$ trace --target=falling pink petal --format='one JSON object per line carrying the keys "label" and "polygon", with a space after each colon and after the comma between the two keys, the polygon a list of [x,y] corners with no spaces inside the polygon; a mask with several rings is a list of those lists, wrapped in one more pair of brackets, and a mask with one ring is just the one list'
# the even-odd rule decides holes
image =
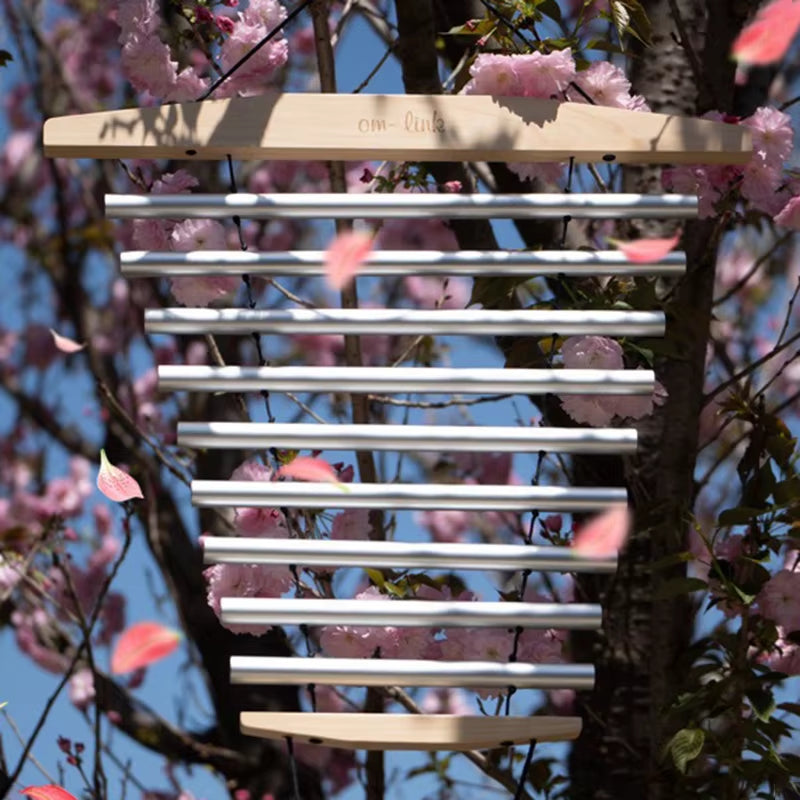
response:
{"label": "falling pink petal", "polygon": [[676,247],[680,239],[681,233],[679,230],[673,237],[660,239],[641,239],[629,242],[609,239],[626,257],[631,263],[652,263],[663,258]]}
{"label": "falling pink petal", "polygon": [[329,463],[321,459],[303,456],[298,456],[289,463],[281,467],[277,473],[277,477],[288,477],[299,480],[315,482],[324,482],[339,483],[337,472]]}
{"label": "falling pink petal", "polygon": [[116,643],[111,658],[111,673],[117,674],[130,672],[147,666],[171,654],[178,646],[182,638],[180,632],[173,630],[154,622],[141,622],[133,625],[124,631]]}
{"label": "falling pink petal", "polygon": [[328,284],[334,289],[341,290],[354,278],[372,251],[372,236],[363,232],[349,231],[337,235],[326,251],[325,262],[325,273]]}
{"label": "falling pink petal", "polygon": [[786,53],[800,26],[800,3],[795,0],[775,0],[762,8],[752,23],[743,29],[733,44],[731,55],[734,60],[743,65],[767,65],[780,60]]}
{"label": "falling pink petal", "polygon": [[136,498],[143,498],[141,488],[137,481],[125,472],[109,462],[104,450],[101,450],[101,465],[97,480],[97,488],[109,499],[116,502],[122,502]]}
{"label": "falling pink petal", "polygon": [[50,333],[52,334],[56,348],[60,351],[69,354],[78,352],[84,349],[86,345],[85,344],[81,344],[58,333],[54,330],[50,328]]}
{"label": "falling pink petal", "polygon": [[603,513],[584,524],[576,534],[573,543],[573,548],[577,554],[588,557],[604,557],[616,554],[623,546],[629,534],[631,523],[631,515],[627,506],[619,504],[611,507]]}
{"label": "falling pink petal", "polygon": [[44,785],[40,786],[30,786],[20,790],[20,794],[25,795],[33,800],[77,800],[73,795],[62,788],[54,785]]}

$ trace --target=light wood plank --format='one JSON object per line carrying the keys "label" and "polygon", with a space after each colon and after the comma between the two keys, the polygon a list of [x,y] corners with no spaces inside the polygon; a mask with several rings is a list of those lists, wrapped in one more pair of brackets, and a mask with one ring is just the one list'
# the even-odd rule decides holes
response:
{"label": "light wood plank", "polygon": [[625,163],[744,163],[749,159],[752,147],[749,132],[740,126],[676,116],[527,98],[506,98],[476,95],[470,96],[285,94],[273,92],[256,97],[224,99],[58,117],[47,120],[44,127],[44,151],[48,157],[85,158],[173,158],[220,159],[229,154],[238,159],[438,160],[559,161],[573,156],[578,161],[599,161],[608,156]]}
{"label": "light wood plank", "polygon": [[243,712],[240,716],[241,731],[248,735],[271,739],[291,737],[297,741],[356,750],[412,750],[416,751],[489,749],[514,744],[526,744],[532,739],[542,742],[571,740],[580,736],[582,721],[577,717],[498,717],[442,715],[276,712]]}

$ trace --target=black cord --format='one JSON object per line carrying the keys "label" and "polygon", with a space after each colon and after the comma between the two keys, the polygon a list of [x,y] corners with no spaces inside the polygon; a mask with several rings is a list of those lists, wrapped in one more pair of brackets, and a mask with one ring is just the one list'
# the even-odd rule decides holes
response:
{"label": "black cord", "polygon": [[304,0],[304,2],[287,15],[285,19],[274,28],[266,34],[264,38],[260,41],[240,59],[228,70],[220,76],[202,96],[198,98],[198,101],[206,100],[219,86],[239,69],[263,47],[276,36],[296,17],[308,6],[311,4],[312,0]]}
{"label": "black cord", "polygon": [[297,763],[294,752],[294,746],[292,736],[286,737],[287,749],[289,755],[290,769],[291,773],[294,797],[294,800],[302,800],[300,793],[298,772],[297,769]]}
{"label": "black cord", "polygon": [[531,739],[521,775],[519,781],[517,789],[515,794],[513,800],[521,800],[523,795],[524,787],[531,764],[533,756],[537,743],[537,739]]}

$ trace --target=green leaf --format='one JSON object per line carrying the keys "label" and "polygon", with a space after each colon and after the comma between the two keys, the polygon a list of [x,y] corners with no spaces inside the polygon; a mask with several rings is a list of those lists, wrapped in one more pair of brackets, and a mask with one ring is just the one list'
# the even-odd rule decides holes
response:
{"label": "green leaf", "polygon": [[655,599],[666,599],[697,591],[705,591],[708,587],[706,581],[697,578],[679,577],[667,581],[661,584],[657,589],[655,595]]}
{"label": "green leaf", "polygon": [[717,524],[721,526],[728,526],[740,524],[747,524],[751,522],[753,518],[765,512],[763,510],[745,506],[740,506],[723,510],[718,516]]}
{"label": "green leaf", "polygon": [[537,4],[537,10],[541,13],[557,22],[561,22],[562,18],[561,10],[556,0],[541,0],[543,1]]}
{"label": "green leaf", "polygon": [[619,39],[622,41],[629,27],[630,19],[630,14],[624,2],[620,0],[612,0],[609,6],[612,20],[616,28]]}
{"label": "green leaf", "polygon": [[768,722],[776,707],[776,704],[772,692],[767,689],[761,688],[755,688],[750,690],[746,693],[752,708],[757,717],[763,722]]}
{"label": "green leaf", "polygon": [[386,584],[385,578],[381,570],[367,568],[365,570],[371,582],[375,585],[380,589],[383,589]]}
{"label": "green leaf", "polygon": [[695,556],[689,551],[684,551],[671,554],[660,559],[653,563],[651,568],[655,572],[673,567],[679,564],[690,562],[694,560]]}
{"label": "green leaf", "polygon": [[793,477],[777,483],[774,488],[773,493],[776,502],[783,504],[788,503],[800,497],[800,477]]}
{"label": "green leaf", "polygon": [[679,731],[672,738],[668,746],[669,751],[676,767],[681,773],[685,774],[687,765],[701,753],[705,738],[704,730],[687,728]]}

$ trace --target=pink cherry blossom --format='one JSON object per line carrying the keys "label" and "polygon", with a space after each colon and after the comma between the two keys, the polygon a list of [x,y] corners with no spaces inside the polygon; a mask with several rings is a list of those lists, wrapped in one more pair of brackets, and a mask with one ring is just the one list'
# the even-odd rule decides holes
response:
{"label": "pink cherry blossom", "polygon": [[367,509],[348,509],[334,516],[331,526],[331,539],[338,540],[368,540],[370,531],[369,512]]}
{"label": "pink cherry blossom", "polygon": [[[233,77],[225,81],[217,91],[216,96],[231,96],[237,92],[251,94],[266,85],[277,70],[286,64],[288,57],[288,47],[286,39],[280,36],[264,46],[252,57],[239,68]],[[234,28],[224,41],[220,50],[220,61],[224,70],[228,70],[254,48],[267,34],[274,25],[267,25],[255,18],[261,12],[257,12],[250,20],[240,17],[234,23]]]}
{"label": "pink cherry blossom", "polygon": [[[176,278],[171,281],[172,292],[178,302],[188,306],[202,306],[225,297],[236,290],[241,280],[235,276],[211,276]],[[213,220],[189,219],[175,225],[170,236],[170,243],[173,249],[179,251],[187,251],[207,249],[214,250],[222,250],[227,249],[225,230],[220,222]]]}
{"label": "pink cherry blossom", "polygon": [[[274,567],[263,565],[216,564],[203,571],[207,584],[207,601],[219,618],[221,611],[220,601],[224,597],[278,597],[290,589],[293,583],[290,571],[285,567]],[[270,626],[260,625],[244,625],[230,624],[225,626],[236,633],[249,633],[259,636],[268,630]]]}
{"label": "pink cherry blossom", "polygon": [[255,25],[260,24],[265,26],[270,30],[276,27],[286,18],[287,14],[285,8],[276,0],[250,0],[247,8],[242,14],[243,19],[248,23]]}
{"label": "pink cherry blossom", "polygon": [[24,568],[22,563],[18,563],[13,553],[10,552],[5,555],[0,554],[0,605],[7,600],[11,593],[22,578]]}
{"label": "pink cherry blossom", "polygon": [[362,626],[331,625],[322,627],[319,638],[319,643],[326,656],[342,658],[371,658],[379,645],[376,640],[376,629]]}
{"label": "pink cherry blossom", "polygon": [[461,278],[450,278],[446,280],[435,277],[412,275],[403,278],[403,287],[409,298],[420,308],[430,308],[457,309],[464,308],[469,301],[470,289],[469,281]]}
{"label": "pink cherry blossom", "polygon": [[770,652],[761,655],[758,660],[766,664],[772,669],[787,675],[800,675],[800,646],[787,639],[787,631],[778,625],[779,637]]}
{"label": "pink cherry blossom", "polygon": [[550,98],[561,99],[563,93],[576,76],[575,62],[570,49],[564,49],[545,54],[538,52],[510,57],[516,60],[516,69],[520,77],[523,96],[546,99]]}
{"label": "pink cherry blossom", "polygon": [[776,224],[795,230],[800,230],[800,196],[796,197],[792,197],[775,217],[774,220]]}
{"label": "pink cherry blossom", "polygon": [[137,32],[126,35],[121,55],[121,62],[125,75],[137,91],[150,93],[153,97],[164,98],[171,90],[177,79],[177,62],[173,60],[168,46],[158,38],[156,34],[148,35]]}
{"label": "pink cherry blossom", "polygon": [[123,36],[133,33],[154,34],[160,25],[159,6],[158,0],[119,0],[115,3],[116,21],[122,31]]}
{"label": "pink cherry blossom", "polygon": [[473,704],[464,690],[447,687],[433,689],[426,693],[420,705],[425,713],[434,714],[469,715],[473,713]]}
{"label": "pink cherry blossom", "polygon": [[183,252],[187,251],[208,249],[209,250],[225,250],[227,245],[225,231],[222,224],[216,220],[200,219],[188,219],[175,226],[170,237],[173,249]]}
{"label": "pink cherry blossom", "polygon": [[769,107],[760,107],[751,116],[743,120],[741,124],[751,130],[753,141],[753,152],[765,166],[781,168],[792,152],[793,146],[793,128],[789,115],[775,108]]}
{"label": "pink cherry blossom", "polygon": [[522,96],[524,91],[519,69],[521,56],[482,53],[476,57],[470,69],[471,80],[465,85],[463,90],[465,94],[489,94],[499,96]]}
{"label": "pink cherry blossom", "polygon": [[518,645],[518,660],[530,663],[557,663],[563,661],[563,650],[566,640],[566,634],[562,631],[552,629],[542,630],[526,629],[521,636]]}
{"label": "pink cherry blossom", "polygon": [[80,710],[86,710],[93,702],[95,695],[94,680],[92,671],[88,668],[83,667],[72,674],[68,683],[68,696],[73,705]]}
{"label": "pink cherry blossom", "polygon": [[[649,111],[647,105],[643,98],[631,95],[631,84],[623,70],[617,66],[607,61],[595,61],[585,70],[577,73],[574,80],[577,85],[598,105],[638,111]],[[578,102],[587,102],[585,98],[578,92],[572,90],[568,92],[570,100]]]}
{"label": "pink cherry blossom", "polygon": [[540,162],[530,163],[511,162],[507,164],[510,171],[516,174],[521,180],[538,180],[547,184],[558,184],[564,176],[565,163]]}
{"label": "pink cherry blossom", "polygon": [[430,250],[453,251],[458,250],[458,242],[452,230],[444,221],[437,219],[411,220],[400,219],[393,219],[385,221],[376,237],[374,245],[376,249],[389,250],[416,250],[421,249]]}
{"label": "pink cherry blossom", "polygon": [[434,540],[438,542],[459,542],[464,540],[464,534],[473,527],[473,518],[471,512],[463,510],[433,510],[418,513],[415,518],[419,524],[428,529]]}
{"label": "pink cherry blossom", "polygon": [[763,586],[756,599],[759,611],[764,617],[772,620],[788,632],[800,631],[800,573],[786,570],[780,570]]}
{"label": "pink cherry blossom", "polygon": [[[624,367],[622,349],[618,343],[605,337],[595,336],[580,336],[567,338],[562,345],[562,355],[565,368],[572,369],[620,369]],[[563,408],[575,421],[595,426],[607,426],[613,418],[615,413],[614,401],[603,395],[564,395],[559,398]]]}
{"label": "pink cherry blossom", "polygon": [[624,369],[623,350],[617,341],[601,336],[574,336],[566,339],[562,346],[562,354],[564,367],[570,369]]}
{"label": "pink cherry blossom", "polygon": [[170,234],[170,227],[165,221],[158,219],[134,220],[132,228],[132,241],[134,246],[141,250],[166,251],[171,249]]}

